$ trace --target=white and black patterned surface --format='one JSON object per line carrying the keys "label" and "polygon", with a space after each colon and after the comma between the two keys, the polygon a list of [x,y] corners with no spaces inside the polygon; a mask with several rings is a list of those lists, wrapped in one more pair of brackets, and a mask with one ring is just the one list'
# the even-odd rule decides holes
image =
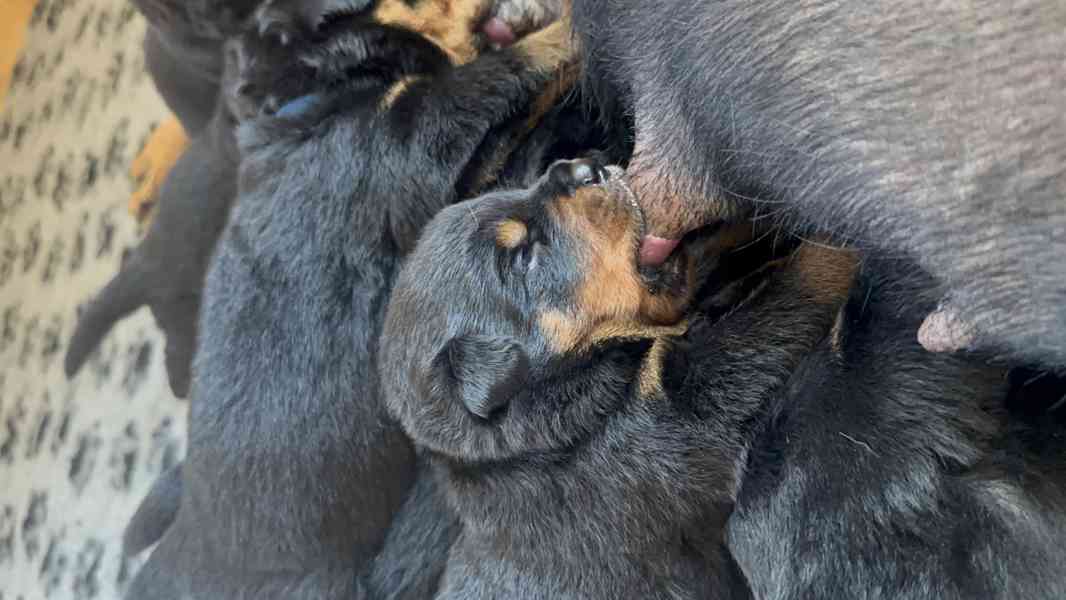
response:
{"label": "white and black patterned surface", "polygon": [[145,309],[118,325],[76,379],[66,381],[61,360],[80,305],[115,273],[125,251],[136,242],[136,228],[125,207],[132,188],[127,167],[166,112],[144,70],[140,45],[145,23],[126,0],[39,0],[0,117],[0,600],[120,598],[124,583],[137,565],[121,558],[121,530],[159,471],[179,460],[183,452],[186,404],[171,397],[162,364],[162,340]]}

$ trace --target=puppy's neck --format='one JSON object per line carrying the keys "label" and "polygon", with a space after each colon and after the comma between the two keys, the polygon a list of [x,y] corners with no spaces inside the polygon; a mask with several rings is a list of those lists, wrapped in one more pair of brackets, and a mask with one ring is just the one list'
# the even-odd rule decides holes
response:
{"label": "puppy's neck", "polygon": [[638,393],[641,398],[661,397],[664,392],[662,382],[663,373],[662,368],[665,355],[673,345],[673,341],[687,331],[689,324],[686,318],[673,325],[651,325],[635,323],[608,323],[593,332],[588,343],[592,345],[613,339],[626,338],[652,339],[652,346],[645,356],[638,373]]}

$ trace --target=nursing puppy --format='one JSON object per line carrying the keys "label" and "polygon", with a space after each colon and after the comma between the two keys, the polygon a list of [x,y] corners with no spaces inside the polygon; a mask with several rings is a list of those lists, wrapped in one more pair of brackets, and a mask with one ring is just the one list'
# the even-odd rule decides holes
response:
{"label": "nursing puppy", "polygon": [[[356,578],[381,546],[393,515],[409,491],[415,471],[411,444],[379,403],[375,348],[395,267],[425,222],[441,207],[494,180],[496,163],[478,157],[500,155],[559,94],[558,75],[573,59],[568,24],[555,23],[502,50],[479,55],[476,30],[483,7],[468,1],[410,3],[398,0],[376,4],[370,13],[338,13],[309,23],[280,4],[265,4],[242,43],[242,100],[259,107],[258,117],[242,124],[238,132],[241,157],[239,195],[207,275],[192,389],[188,453],[183,466],[180,506],[175,519],[129,589],[129,598],[349,598],[366,596]],[[428,22],[435,26],[419,33],[413,27]]]}
{"label": "nursing puppy", "polygon": [[[224,225],[236,192],[238,155],[234,134],[235,122],[257,116],[267,88],[260,80],[268,74],[235,73],[239,44],[231,44],[223,73],[216,73],[215,59],[222,61],[221,38],[238,30],[234,20],[250,11],[251,3],[177,3],[170,1],[145,1],[138,5],[148,17],[154,34],[186,40],[190,47],[176,46],[170,50],[182,52],[160,63],[165,66],[172,62],[180,71],[161,75],[148,52],[149,67],[163,95],[189,132],[198,133],[169,173],[154,202],[159,206],[145,237],[118,274],[98,293],[79,320],[67,350],[64,369],[69,379],[75,376],[115,323],[147,304],[166,339],[166,367],[172,392],[179,398],[187,397],[203,281],[208,261]],[[561,13],[563,3],[556,0],[502,0],[478,10],[494,11],[494,26],[481,26],[512,44],[517,33],[524,33]],[[331,11],[347,10],[351,2],[305,0],[267,6],[261,18],[265,30],[283,26],[285,13],[295,11],[305,20],[316,23]],[[382,21],[406,19],[409,25],[430,29],[437,26],[433,19],[415,23],[410,17],[418,11],[394,11],[386,1],[379,10]],[[199,116],[190,116],[201,103],[215,113],[208,126],[198,125]],[[496,42],[485,32],[471,34],[471,43],[480,47]],[[456,18],[442,14],[432,16],[436,19]],[[244,69],[259,68],[243,62]],[[253,79],[259,90],[248,87]]]}
{"label": "nursing puppy", "polygon": [[[589,83],[601,101],[615,100],[636,122],[636,151],[628,173],[649,214],[651,235],[669,239],[710,220],[751,214],[772,215],[795,231],[819,230],[888,258],[902,258],[933,275],[932,288],[920,292],[946,301],[922,327],[922,342],[929,349],[974,348],[1021,363],[1066,369],[1066,240],[1066,115],[1060,93],[1066,84],[1066,4],[1056,0],[1027,0],[1009,4],[987,0],[951,2],[823,0],[736,2],[590,0],[576,4],[574,21],[585,51]],[[654,238],[646,247],[648,261],[659,261],[672,244]]]}
{"label": "nursing puppy", "polygon": [[740,471],[742,427],[787,378],[794,366],[827,334],[852,282],[854,255],[806,244],[762,292],[720,321],[698,316],[688,325],[682,319],[695,287],[694,268],[684,250],[655,273],[638,270],[638,249],[644,226],[641,210],[621,182],[620,170],[588,161],[559,162],[531,189],[490,194],[443,210],[426,229],[395,284],[381,341],[380,369],[389,407],[416,443],[431,456],[463,528],[451,550],[437,599],[602,598],[685,598],[748,597],[746,586],[722,546],[721,529],[730,509]]}

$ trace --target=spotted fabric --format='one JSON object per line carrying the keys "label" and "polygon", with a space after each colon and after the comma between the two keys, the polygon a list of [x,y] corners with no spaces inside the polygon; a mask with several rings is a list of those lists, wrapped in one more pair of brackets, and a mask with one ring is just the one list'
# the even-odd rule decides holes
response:
{"label": "spotted fabric", "polygon": [[31,0],[4,0],[0,5],[6,48],[0,45],[0,70],[8,53],[10,87],[3,95],[5,77],[0,76],[0,600],[118,599],[137,564],[122,557],[120,541],[124,525],[158,474],[182,458],[186,404],[170,396],[162,360],[162,339],[145,309],[118,325],[74,381],[66,381],[61,361],[80,306],[115,273],[125,253],[137,240],[136,224],[127,212],[127,201],[136,185],[128,174],[130,165],[167,113],[144,70],[140,45],[146,24],[126,0],[38,0],[30,12]]}

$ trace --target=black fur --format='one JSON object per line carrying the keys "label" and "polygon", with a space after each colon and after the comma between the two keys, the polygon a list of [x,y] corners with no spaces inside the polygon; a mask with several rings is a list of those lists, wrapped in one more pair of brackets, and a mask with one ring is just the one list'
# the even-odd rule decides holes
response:
{"label": "black fur", "polygon": [[[562,63],[530,64],[541,51],[565,60],[569,34],[557,24],[512,46],[453,69],[439,49],[415,33],[379,26],[357,14],[338,17],[316,29],[296,16],[279,31],[274,12],[268,28],[256,21],[239,54],[254,85],[240,87],[246,110],[261,102],[258,115],[240,126],[240,194],[208,273],[193,380],[188,455],[183,466],[181,503],[174,521],[129,589],[129,598],[217,597],[266,599],[375,597],[363,587],[363,572],[371,588],[393,576],[410,589],[432,587],[397,564],[371,565],[398,510],[397,526],[442,544],[452,525],[442,522],[438,533],[403,524],[416,521],[433,503],[402,506],[417,472],[411,444],[379,404],[377,374],[371,367],[391,281],[399,259],[432,214],[460,197],[464,181],[491,181],[493,173],[468,173],[475,153],[494,152],[522,136],[513,123],[531,117],[530,108]],[[384,111],[384,94],[404,76],[421,76]]]}
{"label": "black fur", "polygon": [[[184,398],[188,392],[204,278],[214,248],[225,224],[236,193],[238,152],[234,129],[236,125],[233,102],[220,102],[211,124],[194,139],[171,169],[159,192],[157,212],[145,237],[114,277],[88,305],[80,317],[68,347],[64,365],[67,377],[73,377],[116,323],[146,304],[166,337],[165,360],[171,389],[176,396]],[[235,61],[230,61],[225,79],[230,86],[239,78]]]}
{"label": "black fur", "polygon": [[[429,225],[396,282],[382,339],[381,372],[389,405],[415,441],[429,452],[463,526],[450,555],[438,599],[605,598],[749,598],[745,583],[724,548],[721,533],[741,473],[736,464],[744,449],[742,424],[754,416],[800,361],[827,332],[847,290],[846,279],[836,294],[809,288],[810,260],[791,262],[766,291],[720,321],[698,316],[685,335],[658,337],[636,334],[606,339],[586,349],[558,354],[537,321],[547,307],[573,306],[583,279],[595,275],[582,270],[589,243],[563,230],[547,205],[574,193],[576,163],[559,163],[529,191],[492,194],[445,209]],[[501,252],[493,235],[497,223],[518,217],[528,224],[530,244],[543,244],[534,274],[522,275],[523,247]],[[667,391],[644,392],[639,385],[655,344],[666,344]]]}
{"label": "black fur", "polygon": [[1066,111],[1062,110],[1061,92],[1066,86],[1066,4],[1055,0],[1028,0],[1012,3],[978,0],[941,4],[911,0],[868,2],[859,0],[622,2],[617,0],[590,0],[574,4],[574,22],[585,50],[589,83],[601,101],[618,101],[620,112],[632,115],[636,132],[635,174],[645,177],[645,197],[672,197],[689,206],[660,220],[660,228],[685,227],[705,219],[719,200],[734,211],[774,216],[797,232],[820,230],[889,258],[902,258],[932,274],[936,281],[918,294],[942,298],[977,333],[971,347],[1026,363],[1066,369],[1066,161]]}
{"label": "black fur", "polygon": [[138,9],[147,19],[149,24],[144,43],[146,67],[163,99],[190,136],[195,136],[209,124],[214,113],[224,72],[223,45],[226,39],[239,33],[242,25],[262,0],[132,0]]}
{"label": "black fur", "polygon": [[729,546],[758,598],[1060,598],[1066,590],[1066,562],[1061,551],[1066,539],[1062,468],[1048,469],[1046,463],[1062,463],[1062,444],[1042,461],[1018,443],[1016,419],[1004,410],[1004,373],[964,358],[927,353],[915,342],[915,333],[929,304],[901,312],[900,305],[911,305],[916,290],[887,277],[899,264],[866,264],[866,272],[847,307],[837,351],[827,344],[806,359],[782,396],[767,404],[749,427],[748,456],[736,508],[728,527]]}
{"label": "black fur", "polygon": [[126,527],[123,538],[123,552],[127,555],[135,555],[156,543],[173,523],[179,509],[182,495],[182,466],[180,463],[161,475],[149,490],[147,500],[142,502]]}

